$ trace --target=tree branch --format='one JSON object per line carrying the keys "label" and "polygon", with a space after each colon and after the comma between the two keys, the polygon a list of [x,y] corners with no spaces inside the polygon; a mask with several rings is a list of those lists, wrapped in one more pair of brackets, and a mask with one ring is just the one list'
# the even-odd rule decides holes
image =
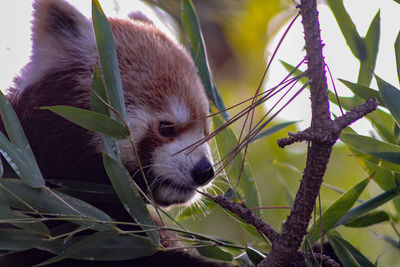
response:
{"label": "tree branch", "polygon": [[284,266],[288,264],[299,249],[303,239],[307,232],[307,228],[317,199],[333,146],[337,140],[342,129],[355,120],[377,108],[377,100],[371,100],[366,103],[334,121],[330,120],[330,115],[328,95],[328,89],[325,72],[325,65],[322,50],[323,45],[321,41],[316,0],[301,0],[300,8],[302,16],[302,23],[304,28],[306,56],[308,67],[307,75],[310,81],[311,102],[312,116],[311,127],[297,135],[292,135],[289,142],[305,140],[309,141],[309,145],[306,166],[293,206],[284,226],[283,232],[279,236],[272,244],[272,248],[269,254],[258,266]]}

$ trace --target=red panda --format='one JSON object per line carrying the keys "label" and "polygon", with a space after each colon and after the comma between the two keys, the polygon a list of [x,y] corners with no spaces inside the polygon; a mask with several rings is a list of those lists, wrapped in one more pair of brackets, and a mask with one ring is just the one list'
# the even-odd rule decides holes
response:
{"label": "red panda", "polygon": [[[155,201],[162,206],[187,203],[196,195],[196,189],[209,183],[214,176],[213,165],[208,144],[203,144],[190,153],[176,153],[207,135],[209,131],[208,108],[208,101],[192,60],[186,50],[180,45],[171,40],[151,23],[145,21],[131,20],[109,19],[115,41],[130,128],[135,140],[141,163],[144,167]],[[90,109],[90,91],[94,67],[99,60],[91,21],[64,0],[35,0],[34,5],[32,36],[32,52],[31,61],[23,68],[20,76],[15,79],[15,86],[9,89],[8,97],[20,120],[42,172],[45,178],[71,179],[101,183],[109,183],[101,158],[103,147],[101,136],[86,130],[46,110],[38,109],[42,106],[67,105]],[[164,253],[165,258],[160,257],[164,264],[152,264],[150,260],[141,262],[154,266],[174,266],[172,258],[181,264],[187,260],[186,265],[201,265],[210,266],[211,263],[179,253],[173,254]],[[120,145],[122,162],[132,174],[137,173],[139,167],[128,140],[121,140]],[[142,179],[137,179],[137,183],[145,190]]]}

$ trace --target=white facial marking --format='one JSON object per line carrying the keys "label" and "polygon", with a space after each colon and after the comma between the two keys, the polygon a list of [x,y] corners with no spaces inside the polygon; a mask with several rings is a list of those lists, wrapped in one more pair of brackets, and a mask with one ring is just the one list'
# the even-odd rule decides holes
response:
{"label": "white facial marking", "polygon": [[188,121],[190,118],[190,112],[186,105],[180,100],[177,98],[172,98],[169,103],[170,105],[170,109],[175,118],[178,122],[178,123],[182,123]]}

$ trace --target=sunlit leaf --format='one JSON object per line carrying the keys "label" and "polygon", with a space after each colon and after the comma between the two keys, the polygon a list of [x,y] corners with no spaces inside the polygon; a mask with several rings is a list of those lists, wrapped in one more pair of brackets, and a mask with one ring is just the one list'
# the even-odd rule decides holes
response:
{"label": "sunlit leaf", "polygon": [[254,137],[252,138],[250,142],[254,142],[260,139],[273,134],[295,123],[300,122],[298,121],[288,121],[290,122],[285,122],[277,124],[265,130]]}
{"label": "sunlit leaf", "polygon": [[360,97],[365,100],[371,99],[372,98],[376,98],[379,102],[380,105],[384,106],[384,103],[379,93],[379,91],[375,90],[361,84],[355,83],[354,83],[341,79],[338,80],[340,81],[345,85],[356,95]]}
{"label": "sunlit leaf", "polygon": [[5,136],[1,133],[0,151],[1,153],[21,179],[28,185],[35,188],[43,187],[45,184],[44,180],[30,146],[27,140],[17,116],[11,105],[1,91],[0,93],[0,112],[2,121],[11,142],[9,142]]}
{"label": "sunlit leaf", "polygon": [[[242,170],[243,156],[242,152],[240,152],[236,155],[235,159],[226,166],[225,170],[229,178],[231,179],[233,186],[235,186],[241,172],[241,176],[237,187],[233,189],[238,193],[241,199],[245,204],[249,208],[257,207],[261,206],[261,202],[257,187],[249,165],[245,162]],[[222,158],[230,154],[236,146],[238,141],[234,133],[230,127],[226,127],[223,131],[216,135],[216,140],[218,147],[219,152]],[[217,116],[213,116],[213,124],[217,130],[223,124],[222,120]],[[258,216],[262,215],[261,214],[260,210],[254,210],[254,213]]]}
{"label": "sunlit leaf", "polygon": [[[110,108],[104,103],[108,103],[108,98],[103,80],[96,66],[94,70],[94,75],[91,88],[92,88],[90,95],[90,100],[92,110],[107,116],[110,117]],[[117,139],[109,136],[102,135],[103,143],[104,141],[105,150],[108,154],[113,156],[116,159],[120,160],[120,152]]]}
{"label": "sunlit leaf", "polygon": [[127,129],[119,122],[109,117],[99,113],[83,109],[70,106],[64,106],[61,105],[57,106],[51,106],[41,107],[41,109],[47,109],[68,120],[86,129],[97,132],[101,133],[120,139],[124,139],[128,137],[129,133]]}
{"label": "sunlit leaf", "polygon": [[345,224],[377,208],[391,200],[395,197],[399,195],[400,195],[400,187],[398,187],[384,192],[375,197],[372,198],[365,202],[350,210],[337,222],[336,226],[338,226],[342,224]]}
{"label": "sunlit leaf", "polygon": [[325,234],[330,230],[334,228],[337,223],[355,203],[368,184],[372,177],[368,177],[354,186],[343,194],[333,203],[329,206],[309,229],[309,239],[312,245],[320,238],[321,234]]}
{"label": "sunlit leaf", "polygon": [[200,246],[202,247],[197,247],[196,249],[200,254],[200,255],[210,258],[218,260],[227,261],[232,261],[233,259],[233,255],[225,251],[218,247],[214,246]]}
{"label": "sunlit leaf", "polygon": [[359,151],[366,153],[374,157],[396,164],[400,164],[400,148],[399,146],[383,142],[370,137],[358,135],[359,134],[346,133],[342,133],[340,138],[343,142]]}
{"label": "sunlit leaf", "polygon": [[[126,111],[123,93],[122,82],[121,80],[117,54],[111,28],[105,15],[98,1],[99,0],[92,0],[92,14],[93,24],[96,40],[97,47],[99,54],[101,66],[108,98],[112,107],[118,111],[127,123],[129,123]],[[117,121],[121,119],[116,116]]]}
{"label": "sunlit leaf", "polygon": [[182,0],[182,22],[186,33],[190,42],[191,53],[207,95],[213,102],[215,106],[218,110],[222,112],[223,117],[227,120],[229,119],[229,115],[227,111],[223,111],[226,109],[224,105],[223,101],[219,93],[214,84],[208,62],[206,50],[200,26],[196,12],[192,3],[190,0]]}
{"label": "sunlit leaf", "polygon": [[380,33],[380,12],[379,10],[371,23],[364,39],[363,38],[367,52],[367,56],[365,60],[361,60],[360,70],[359,72],[358,83],[368,85],[370,84],[375,67],[379,47]]}
{"label": "sunlit leaf", "polygon": [[347,12],[344,7],[343,0],[327,0],[328,3],[334,15],[347,44],[354,56],[362,61],[366,59],[367,55],[367,48],[366,48],[363,40],[358,33],[355,25]]}
{"label": "sunlit leaf", "polygon": [[122,260],[126,260],[149,256],[160,250],[158,248],[153,246],[148,239],[142,237],[132,236],[118,235],[118,233],[114,231],[104,231],[100,232],[97,232],[77,242],[62,252],[57,256],[43,262],[39,266],[57,262],[66,258],[70,258],[84,260],[115,261]]}
{"label": "sunlit leaf", "polygon": [[389,221],[390,218],[387,212],[383,211],[374,211],[359,217],[345,224],[345,226],[350,227],[355,227],[359,228],[366,227],[383,222],[388,221]]}
{"label": "sunlit leaf", "polygon": [[391,114],[392,114],[398,125],[400,125],[400,90],[399,90],[393,86],[383,80],[377,76],[375,76],[378,85],[379,91],[385,104],[385,105],[389,110]]}
{"label": "sunlit leaf", "polygon": [[[147,230],[155,228],[154,223],[147,208],[142,199],[140,194],[127,170],[122,164],[111,157],[107,154],[103,152],[103,160],[106,171],[113,186],[120,200],[124,207],[133,219],[138,223],[145,224],[147,226],[142,226],[143,229]],[[159,244],[159,239],[158,232],[154,230],[155,231],[147,231],[146,233],[149,237],[153,244],[153,245],[158,246]]]}
{"label": "sunlit leaf", "polygon": [[[395,50],[396,64],[397,68],[397,72],[399,83],[400,81],[400,30],[399,32],[396,39],[394,46]],[[400,3],[400,0],[396,2]]]}

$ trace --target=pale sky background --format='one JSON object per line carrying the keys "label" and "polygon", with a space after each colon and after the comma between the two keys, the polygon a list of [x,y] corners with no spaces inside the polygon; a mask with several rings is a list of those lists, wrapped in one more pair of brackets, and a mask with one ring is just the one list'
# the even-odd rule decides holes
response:
{"label": "pale sky background", "polygon": [[[12,80],[22,67],[28,62],[30,53],[30,25],[32,9],[30,0],[19,0],[17,1],[8,1],[0,10],[0,89],[4,91],[12,84]],[[391,0],[345,0],[346,9],[355,23],[360,34],[365,35],[371,21],[379,9],[381,10],[381,37],[379,53],[375,72],[381,77],[398,88],[398,84],[393,44],[400,28],[400,5]],[[325,44],[324,55],[334,77],[356,82],[359,64],[348,48],[332,14],[327,6],[319,5],[322,39]],[[303,33],[300,19],[299,18],[278,53],[277,58],[296,65],[304,55],[302,50],[304,44],[298,40],[303,40]],[[309,125],[310,114],[308,94],[304,92],[282,113],[281,118],[287,120],[303,120],[299,127],[303,129]],[[147,8],[139,1],[131,0],[119,0],[119,12],[118,17],[124,17],[133,10],[142,10]],[[287,73],[276,59],[272,66],[266,86],[271,86],[279,82]],[[90,10],[91,0],[70,0],[81,12],[90,17]],[[114,1],[108,0],[99,0],[106,14],[113,17],[117,16],[115,10]],[[265,52],[270,54],[284,31],[284,27],[277,35],[276,40],[271,43]],[[368,125],[364,122],[359,122],[354,127],[363,133],[368,133]],[[351,95],[338,80],[336,84],[340,95]],[[332,108],[334,114],[339,114],[338,109]],[[154,19],[150,13],[145,14]],[[375,82],[371,87],[376,88]]]}

